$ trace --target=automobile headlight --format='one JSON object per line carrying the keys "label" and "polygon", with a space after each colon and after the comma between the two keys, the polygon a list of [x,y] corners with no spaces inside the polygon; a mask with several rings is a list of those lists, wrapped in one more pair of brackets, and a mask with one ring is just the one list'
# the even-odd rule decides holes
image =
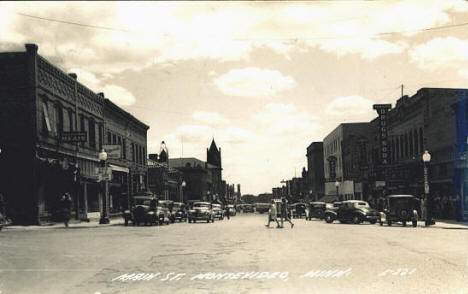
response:
{"label": "automobile headlight", "polygon": [[150,215],[154,215],[154,212],[153,211],[149,211],[148,214]]}
{"label": "automobile headlight", "polygon": [[130,214],[130,210],[125,210],[124,213],[126,214]]}

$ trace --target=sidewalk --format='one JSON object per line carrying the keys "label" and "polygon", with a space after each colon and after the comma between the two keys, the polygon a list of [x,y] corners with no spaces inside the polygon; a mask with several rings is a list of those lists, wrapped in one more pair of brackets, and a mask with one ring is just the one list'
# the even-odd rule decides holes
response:
{"label": "sidewalk", "polygon": [[[124,220],[120,217],[110,218],[110,224],[99,224],[99,219],[90,219],[90,222],[76,220],[74,219],[70,220],[68,229],[89,228],[96,228],[113,226],[120,225],[124,225]],[[30,230],[53,229],[66,229],[63,223],[56,222],[52,223],[38,225],[10,225],[4,226],[3,230],[7,230],[11,229],[18,230]]]}
{"label": "sidewalk", "polygon": [[[436,224],[434,225],[429,226],[432,227],[446,229],[464,229],[468,230],[468,222],[458,222],[454,220],[449,220],[437,219],[435,220]],[[420,224],[424,226],[424,222],[418,222],[418,227]]]}

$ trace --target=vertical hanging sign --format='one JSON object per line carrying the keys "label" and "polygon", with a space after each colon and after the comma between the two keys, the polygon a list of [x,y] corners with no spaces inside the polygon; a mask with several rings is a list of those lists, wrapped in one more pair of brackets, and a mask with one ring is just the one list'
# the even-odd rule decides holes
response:
{"label": "vertical hanging sign", "polygon": [[389,160],[388,140],[387,119],[387,114],[389,110],[390,108],[391,110],[391,104],[374,104],[373,109],[377,111],[379,119],[379,126],[381,157],[381,164],[383,165],[387,165]]}

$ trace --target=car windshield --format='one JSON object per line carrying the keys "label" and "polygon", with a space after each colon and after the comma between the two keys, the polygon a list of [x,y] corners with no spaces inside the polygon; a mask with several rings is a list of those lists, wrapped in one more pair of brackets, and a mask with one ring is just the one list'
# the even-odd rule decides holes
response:
{"label": "car windshield", "polygon": [[135,199],[135,205],[145,205],[149,206],[150,204],[150,200],[148,199]]}
{"label": "car windshield", "polygon": [[369,205],[367,202],[357,202],[356,205],[357,207],[361,207],[361,208],[363,207],[367,207],[368,209]]}
{"label": "car windshield", "polygon": [[209,204],[201,203],[195,203],[193,206],[196,208],[209,208],[210,205]]}
{"label": "car windshield", "polygon": [[405,205],[409,204],[414,200],[411,198],[394,198],[390,200],[391,203],[397,205]]}

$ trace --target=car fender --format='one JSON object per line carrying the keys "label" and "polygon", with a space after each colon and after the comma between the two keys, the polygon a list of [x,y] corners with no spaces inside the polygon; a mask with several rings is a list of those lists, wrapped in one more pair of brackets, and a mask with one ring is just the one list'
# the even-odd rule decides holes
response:
{"label": "car fender", "polygon": [[380,212],[380,218],[382,222],[385,222],[386,220],[386,213],[384,212]]}

